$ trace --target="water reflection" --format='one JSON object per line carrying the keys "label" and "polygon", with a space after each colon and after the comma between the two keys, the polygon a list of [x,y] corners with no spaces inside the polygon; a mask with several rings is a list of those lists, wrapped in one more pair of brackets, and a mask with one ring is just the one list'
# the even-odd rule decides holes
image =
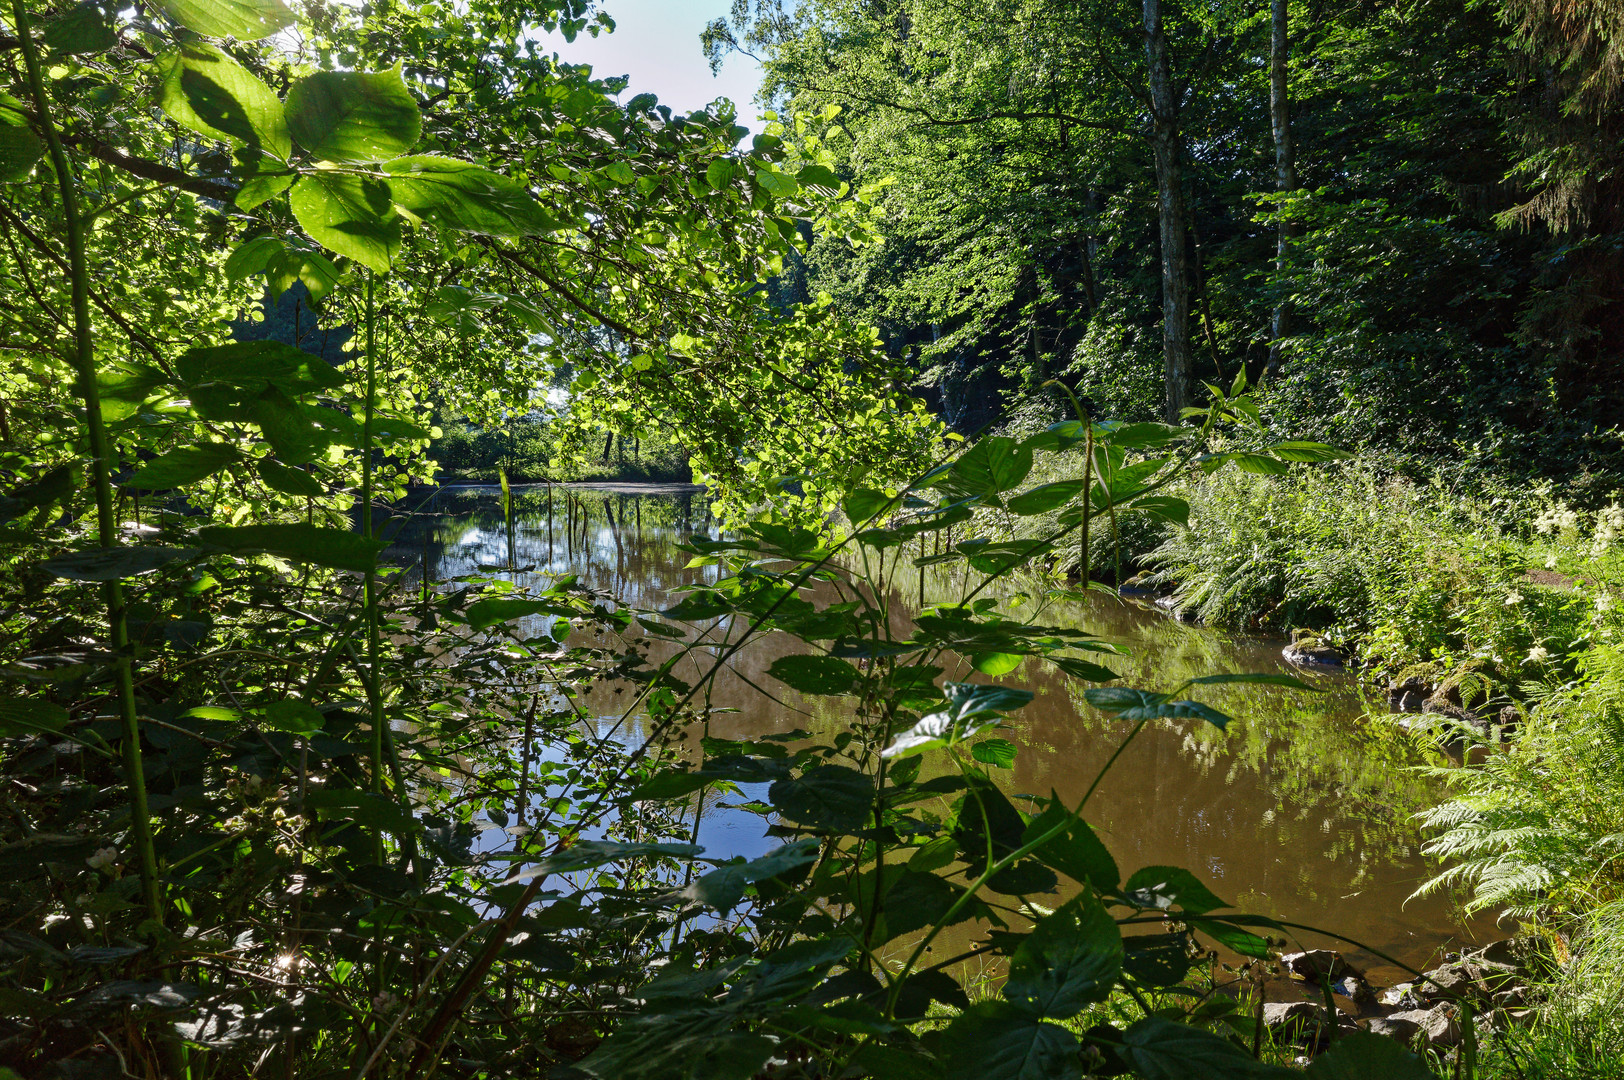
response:
{"label": "water reflection", "polygon": [[[1414,772],[1416,750],[1400,732],[1360,721],[1364,710],[1350,679],[1318,675],[1319,696],[1259,685],[1202,687],[1201,699],[1238,719],[1226,733],[1195,722],[1148,726],[1095,796],[1088,814],[1126,873],[1147,865],[1182,865],[1205,877],[1217,893],[1240,909],[1330,928],[1421,966],[1452,939],[1491,928],[1462,926],[1445,899],[1405,900],[1427,873],[1409,815],[1432,795]],[[505,522],[498,491],[480,488],[445,489],[400,527],[394,554],[424,566],[436,581],[503,566],[519,584],[542,584],[553,574],[577,573],[584,583],[645,607],[661,606],[672,588],[716,571],[685,568],[690,556],[675,545],[715,527],[700,494],[649,495],[560,487],[515,489],[512,528]],[[1278,643],[1183,626],[1150,609],[1095,594],[1085,601],[1054,604],[1035,616],[1045,623],[1077,627],[1128,647],[1128,654],[1108,661],[1129,685],[1162,689],[1199,674],[1285,671]],[[1129,727],[1084,705],[1081,684],[1031,660],[1001,681],[1024,685],[1037,695],[1007,735],[1022,748],[1006,785],[1011,795],[1057,792],[1070,804],[1079,799]],[[737,655],[729,678],[717,680],[712,705],[738,710],[713,718],[712,735],[747,739],[800,728],[831,731],[845,724],[839,699],[802,699],[764,674],[773,659],[797,650],[797,642],[780,636],[760,639]],[[712,805],[706,812],[700,838],[710,854],[758,854],[774,846],[753,815]],[[957,599],[963,582],[939,572],[895,600],[900,621],[916,603]],[[1003,601],[1030,615],[1041,583],[1014,581],[1003,589]],[[1398,981],[1398,972],[1369,956],[1364,962],[1377,982]],[[751,683],[771,688],[782,702],[766,701]]]}

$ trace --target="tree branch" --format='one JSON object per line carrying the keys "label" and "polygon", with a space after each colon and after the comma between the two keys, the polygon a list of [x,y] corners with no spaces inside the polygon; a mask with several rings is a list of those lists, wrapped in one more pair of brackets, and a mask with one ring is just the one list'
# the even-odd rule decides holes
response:
{"label": "tree branch", "polygon": [[206,198],[230,204],[236,195],[236,189],[219,181],[193,177],[181,170],[157,162],[131,157],[114,148],[83,136],[66,136],[63,141],[68,145],[99,160],[137,176],[183,190]]}

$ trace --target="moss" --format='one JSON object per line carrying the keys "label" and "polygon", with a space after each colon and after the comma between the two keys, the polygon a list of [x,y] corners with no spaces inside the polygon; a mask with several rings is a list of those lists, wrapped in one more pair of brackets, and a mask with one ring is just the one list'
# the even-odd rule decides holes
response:
{"label": "moss", "polygon": [[1436,684],[1443,671],[1442,665],[1436,662],[1422,662],[1408,665],[1393,675],[1394,686],[1405,687],[1413,679],[1425,686],[1430,687]]}
{"label": "moss", "polygon": [[1438,684],[1430,700],[1436,703],[1469,709],[1485,704],[1498,691],[1498,673],[1493,664],[1485,659],[1475,658],[1461,664]]}

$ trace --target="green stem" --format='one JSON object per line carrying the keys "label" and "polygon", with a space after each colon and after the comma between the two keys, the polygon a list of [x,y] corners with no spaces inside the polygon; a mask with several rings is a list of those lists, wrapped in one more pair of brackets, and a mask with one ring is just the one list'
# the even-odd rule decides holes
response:
{"label": "green stem", "polygon": [[[381,687],[379,683],[381,636],[377,589],[377,572],[375,565],[368,568],[364,577],[364,609],[367,632],[367,660],[369,675],[364,684],[369,703],[371,723],[371,791],[382,795],[385,764],[384,728],[385,724]],[[376,389],[375,272],[368,272],[365,299],[365,394],[362,442],[361,529],[367,541],[374,538],[372,505],[373,499],[373,447]],[[380,865],[383,861],[384,834],[381,827],[375,839],[375,859]]]}
{"label": "green stem", "polygon": [[[98,543],[104,550],[119,546],[110,467],[110,452],[99,401],[84,238],[72,173],[58,131],[55,127],[24,0],[12,0],[15,27],[36,109],[60,193],[66,229],[74,331],[73,361],[85,410],[86,428],[97,509]],[[104,585],[112,649],[115,655],[116,684],[123,729],[123,752],[131,805],[131,838],[137,850],[142,889],[150,918],[161,925],[164,914],[143,767],[138,717],[122,586],[117,580]]]}

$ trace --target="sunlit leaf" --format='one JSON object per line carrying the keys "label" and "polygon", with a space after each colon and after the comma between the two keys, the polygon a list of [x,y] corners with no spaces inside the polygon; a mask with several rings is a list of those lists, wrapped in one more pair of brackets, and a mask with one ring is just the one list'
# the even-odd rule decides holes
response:
{"label": "sunlit leaf", "polygon": [[419,109],[397,68],[379,72],[321,71],[297,80],[289,90],[285,108],[287,125],[294,141],[317,160],[340,163],[380,162],[402,155],[417,141],[422,123]]}

